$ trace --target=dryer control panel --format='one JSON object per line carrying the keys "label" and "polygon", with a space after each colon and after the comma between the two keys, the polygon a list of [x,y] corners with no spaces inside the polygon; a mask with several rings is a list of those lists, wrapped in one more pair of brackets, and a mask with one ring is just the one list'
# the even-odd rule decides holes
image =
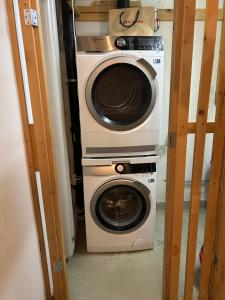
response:
{"label": "dryer control panel", "polygon": [[122,36],[115,39],[115,45],[118,49],[123,50],[146,50],[159,51],[163,51],[164,47],[163,38],[162,36],[150,36],[152,37],[144,36],[137,36],[139,37],[133,36]]}
{"label": "dryer control panel", "polygon": [[77,46],[77,51],[94,52],[103,52],[119,50],[136,50],[141,51],[145,50],[152,51],[164,51],[164,40],[162,36],[76,36]]}

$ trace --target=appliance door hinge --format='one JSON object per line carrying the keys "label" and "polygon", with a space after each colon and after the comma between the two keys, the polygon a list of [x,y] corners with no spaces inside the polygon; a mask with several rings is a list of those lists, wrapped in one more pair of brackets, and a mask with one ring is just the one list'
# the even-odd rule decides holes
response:
{"label": "appliance door hinge", "polygon": [[59,260],[54,264],[53,271],[54,272],[58,272],[56,273],[61,272],[63,271],[63,262],[60,260]]}
{"label": "appliance door hinge", "polygon": [[38,27],[38,20],[37,11],[33,9],[24,9],[24,21],[25,25],[30,25],[36,27]]}
{"label": "appliance door hinge", "polygon": [[77,180],[76,174],[72,174],[71,179],[71,184],[72,186],[76,186]]}
{"label": "appliance door hinge", "polygon": [[72,187],[76,187],[76,185],[83,182],[83,177],[81,176],[77,176],[76,174],[72,174],[71,179],[71,183]]}

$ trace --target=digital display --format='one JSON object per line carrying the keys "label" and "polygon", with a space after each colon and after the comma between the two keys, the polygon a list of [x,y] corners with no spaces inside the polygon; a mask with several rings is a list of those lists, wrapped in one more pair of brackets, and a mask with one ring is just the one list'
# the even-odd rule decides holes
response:
{"label": "digital display", "polygon": [[[162,51],[164,47],[163,46],[163,37],[159,36],[145,37],[134,37],[126,36],[124,37],[119,37],[116,41],[116,45],[119,49],[124,50],[147,50],[158,51]],[[123,45],[122,46],[120,39],[124,39],[121,41],[125,44]]]}
{"label": "digital display", "polygon": [[131,165],[127,164],[125,166],[125,172],[124,172],[125,174],[142,173],[151,173],[156,172],[156,163],[146,163],[142,164],[135,164]]}

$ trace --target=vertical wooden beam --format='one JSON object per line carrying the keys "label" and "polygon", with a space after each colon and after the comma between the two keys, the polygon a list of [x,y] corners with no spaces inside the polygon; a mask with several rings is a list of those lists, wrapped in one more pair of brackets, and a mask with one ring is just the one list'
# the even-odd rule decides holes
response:
{"label": "vertical wooden beam", "polygon": [[[181,48],[183,23],[184,5],[184,1],[175,1],[174,14],[173,37],[173,41],[171,75],[170,101],[169,124],[169,135],[174,134],[177,125],[177,121],[176,117],[178,113],[178,106],[179,100],[178,98],[179,80],[181,69]],[[165,224],[164,249],[163,277],[163,300],[169,300],[170,290],[171,261],[172,251],[172,247],[171,243],[172,239],[173,215],[174,201],[173,202],[174,181],[170,176],[167,176],[166,206]],[[168,175],[172,172],[173,167],[173,163],[176,157],[176,148],[171,143],[168,146],[167,174]]]}
{"label": "vertical wooden beam", "polygon": [[225,294],[224,290],[225,284],[225,231],[225,148],[224,146],[223,157],[223,163],[221,180],[220,185],[220,191],[219,202],[217,212],[217,225],[216,232],[215,237],[216,235],[214,246],[215,244],[215,258],[213,266],[213,269],[211,273],[209,292],[209,300],[225,300]]}
{"label": "vertical wooden beam", "polygon": [[[48,108],[48,98],[45,73],[45,65],[43,52],[41,26],[39,4],[39,0],[24,0],[19,2],[21,24],[26,60],[31,100],[34,122],[31,139],[33,143],[32,148],[36,150],[36,167],[40,174],[46,223],[50,257],[53,281],[54,295],[54,299],[63,300],[68,300],[68,289],[66,277],[66,265],[62,239],[57,190],[57,186],[55,180],[55,173],[54,160],[52,148],[51,135]],[[24,9],[36,9],[38,13],[38,27],[33,27],[24,23]]]}
{"label": "vertical wooden beam", "polygon": [[[54,213],[55,221],[55,228],[59,254],[58,260],[62,261],[63,266],[63,270],[61,272],[62,294],[63,300],[68,298],[67,270],[66,264],[66,260],[64,252],[64,242],[62,232],[62,226],[61,219],[59,211],[58,192],[57,188],[56,175],[55,159],[53,154],[53,150],[51,134],[51,129],[49,115],[48,103],[47,80],[47,76],[45,66],[45,59],[41,23],[41,18],[39,18],[39,23],[38,30],[34,30],[34,40],[37,53],[37,62],[39,81],[40,85],[41,97],[43,113],[43,120],[45,123],[45,129],[47,144],[47,148],[49,164],[49,174],[51,181],[52,186],[53,206],[53,211],[50,213]],[[40,13],[39,0],[30,0],[31,7],[36,10]]]}
{"label": "vertical wooden beam", "polygon": [[209,185],[208,198],[208,204],[206,220],[204,243],[204,250],[202,267],[201,272],[200,287],[200,291],[199,300],[204,300],[208,299],[208,291],[213,254],[213,244],[215,233],[217,212],[217,208],[219,193],[219,186],[220,182],[219,180],[221,173],[221,167],[223,159],[223,152],[225,129],[225,21],[223,21],[221,37],[220,57],[218,79],[218,83],[216,97],[217,104],[216,115],[215,131],[213,144],[213,148],[211,168]]}
{"label": "vertical wooden beam", "polygon": [[[54,273],[55,264],[59,261],[63,262],[62,263],[62,270],[60,273],[61,279],[62,290],[61,299],[68,299],[67,269],[66,264],[66,260],[64,252],[64,242],[62,232],[62,226],[61,217],[59,211],[58,191],[57,188],[55,160],[52,143],[50,121],[50,116],[48,106],[48,99],[47,76],[45,66],[45,59],[43,42],[42,31],[41,18],[39,18],[39,26],[35,29],[39,29],[33,31],[34,43],[36,49],[38,74],[40,87],[41,97],[41,101],[43,112],[43,120],[45,127],[46,141],[47,151],[49,166],[49,174],[51,182],[52,190],[51,188],[53,204],[52,209],[49,213],[54,215],[54,228],[56,236],[58,249],[58,258],[54,263],[52,268]],[[40,9],[39,0],[30,0],[30,6],[34,9],[40,14]],[[46,218],[52,219],[52,216],[47,215]],[[52,253],[55,250],[51,249]],[[56,288],[56,286],[53,287]]]}
{"label": "vertical wooden beam", "polygon": [[195,0],[176,0],[174,4],[174,26],[173,41],[172,64],[172,76],[170,102],[169,129],[169,136],[170,142],[168,150],[167,179],[167,195],[165,231],[164,266],[163,295],[163,300],[174,300],[178,298],[178,290],[181,243],[183,208],[184,186],[185,172],[186,152],[188,123],[189,105],[192,57],[195,13]]}
{"label": "vertical wooden beam", "polygon": [[37,165],[35,148],[34,150],[32,140],[33,136],[33,125],[28,125],[28,121],[26,109],[26,104],[24,91],[22,74],[20,62],[18,43],[17,38],[15,21],[13,5],[12,1],[7,0],[6,3],[7,8],[8,20],[9,27],[11,40],[15,72],[16,76],[18,93],[19,97],[21,113],[23,126],[23,131],[25,142],[26,151],[28,167],[31,189],[32,193],[34,210],[39,242],[42,266],[45,288],[46,299],[51,300],[51,295],[49,278],[45,246],[41,217],[39,203],[38,195],[35,176],[35,172]]}
{"label": "vertical wooden beam", "polygon": [[204,36],[202,60],[198,104],[197,115],[196,130],[194,151],[193,168],[192,175],[191,196],[189,220],[188,243],[187,251],[186,270],[185,283],[184,300],[192,299],[193,295],[193,288],[195,269],[196,250],[199,212],[200,197],[203,163],[204,159],[205,139],[207,128],[207,124],[208,108],[210,92],[214,54],[216,35],[217,22],[218,2],[217,0],[208,0],[206,10],[206,19]]}

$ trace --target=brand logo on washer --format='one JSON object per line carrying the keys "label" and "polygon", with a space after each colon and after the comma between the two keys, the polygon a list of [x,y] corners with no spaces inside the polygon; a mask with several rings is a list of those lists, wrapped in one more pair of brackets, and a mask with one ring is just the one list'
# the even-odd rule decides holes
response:
{"label": "brand logo on washer", "polygon": [[160,64],[161,60],[159,59],[153,59],[153,63],[156,64]]}
{"label": "brand logo on washer", "polygon": [[154,182],[154,179],[148,179],[148,183],[150,183]]}

